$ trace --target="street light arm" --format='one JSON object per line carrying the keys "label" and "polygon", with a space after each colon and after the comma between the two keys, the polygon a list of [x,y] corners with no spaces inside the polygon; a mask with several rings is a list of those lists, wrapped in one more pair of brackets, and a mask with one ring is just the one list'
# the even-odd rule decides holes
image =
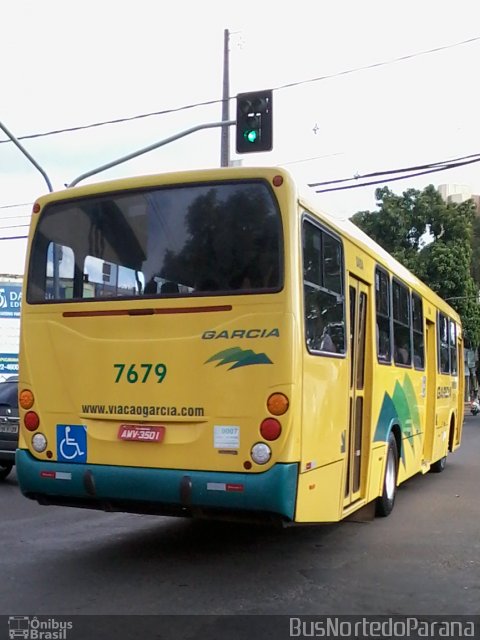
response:
{"label": "street light arm", "polygon": [[0,127],[4,132],[17,147],[30,161],[40,173],[41,173],[45,180],[48,188],[51,193],[53,190],[52,185],[46,173],[43,169],[17,139],[8,129],[1,121],[0,123]]}
{"label": "street light arm", "polygon": [[236,124],[236,120],[230,120],[228,121],[224,121],[209,123],[204,123],[188,129],[141,149],[89,171],[82,174],[72,181],[67,187],[69,188],[73,187],[86,178],[123,163],[129,160],[149,152],[176,140],[196,132],[200,130],[225,126],[230,126]]}

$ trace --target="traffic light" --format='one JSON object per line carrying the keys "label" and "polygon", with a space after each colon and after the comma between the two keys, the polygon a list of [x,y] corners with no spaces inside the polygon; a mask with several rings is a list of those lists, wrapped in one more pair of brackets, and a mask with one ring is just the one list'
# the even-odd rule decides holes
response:
{"label": "traffic light", "polygon": [[237,99],[236,122],[236,149],[237,153],[242,153],[270,151],[273,145],[272,134],[272,90],[261,91],[238,94]]}

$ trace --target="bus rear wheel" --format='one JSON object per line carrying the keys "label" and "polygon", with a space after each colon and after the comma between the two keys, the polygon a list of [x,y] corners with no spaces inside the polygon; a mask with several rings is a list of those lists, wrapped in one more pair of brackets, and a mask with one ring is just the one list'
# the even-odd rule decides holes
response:
{"label": "bus rear wheel", "polygon": [[440,473],[444,471],[446,464],[447,460],[447,456],[444,456],[430,466],[430,471],[433,473]]}
{"label": "bus rear wheel", "polygon": [[393,433],[389,433],[388,446],[383,485],[382,495],[376,499],[376,516],[385,517],[389,515],[393,509],[397,487],[398,451],[396,440]]}

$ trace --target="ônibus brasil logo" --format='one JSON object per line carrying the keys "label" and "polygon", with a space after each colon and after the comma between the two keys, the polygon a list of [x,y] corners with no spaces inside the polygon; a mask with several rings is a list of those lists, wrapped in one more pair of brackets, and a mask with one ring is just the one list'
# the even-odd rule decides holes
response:
{"label": "\u00f4nibus brasil logo", "polygon": [[71,621],[59,620],[52,617],[44,618],[40,619],[36,616],[22,616],[16,615],[8,617],[9,636],[9,640],[14,640],[19,637],[25,640],[67,640],[67,631],[73,629],[73,624]]}

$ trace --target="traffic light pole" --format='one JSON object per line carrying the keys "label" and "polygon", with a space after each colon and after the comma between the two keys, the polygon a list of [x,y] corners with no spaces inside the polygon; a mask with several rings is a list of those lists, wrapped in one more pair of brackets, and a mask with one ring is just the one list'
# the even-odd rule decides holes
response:
{"label": "traffic light pole", "polygon": [[132,159],[156,149],[169,143],[196,132],[200,130],[222,127],[231,126],[236,124],[236,120],[231,120],[225,121],[201,124],[183,131],[160,141],[131,153],[116,160],[112,161],[97,168],[84,173],[74,179],[71,183],[67,185],[67,188],[73,187],[86,178],[94,175]]}

